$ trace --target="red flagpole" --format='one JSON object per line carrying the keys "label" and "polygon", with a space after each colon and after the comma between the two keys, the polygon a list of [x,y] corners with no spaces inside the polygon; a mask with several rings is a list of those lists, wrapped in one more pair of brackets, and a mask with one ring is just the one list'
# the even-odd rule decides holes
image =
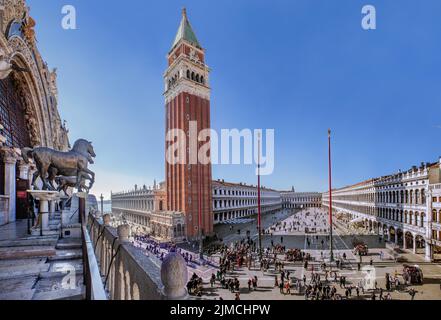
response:
{"label": "red flagpole", "polygon": [[258,135],[258,225],[259,245],[259,257],[261,262],[262,257],[262,253],[261,230],[261,196],[260,177],[260,163],[261,143],[261,136],[259,132]]}
{"label": "red flagpole", "polygon": [[333,231],[332,210],[332,175],[331,144],[331,129],[328,129],[328,159],[329,179],[329,213],[330,233],[330,260],[333,261]]}

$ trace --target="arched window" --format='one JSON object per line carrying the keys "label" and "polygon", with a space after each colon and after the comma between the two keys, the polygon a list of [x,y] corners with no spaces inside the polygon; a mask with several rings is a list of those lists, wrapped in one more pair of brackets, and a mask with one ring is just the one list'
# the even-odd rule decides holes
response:
{"label": "arched window", "polygon": [[200,82],[203,84],[205,84],[204,79],[203,75],[202,77],[201,75]]}
{"label": "arched window", "polygon": [[187,69],[186,76],[189,80],[191,76],[190,75],[190,71],[188,70]]}
{"label": "arched window", "polygon": [[25,116],[23,110],[25,110],[25,106],[21,97],[20,89],[18,90],[19,85],[12,75],[0,81],[0,122],[3,126],[2,135],[6,138],[5,145],[8,147],[18,147],[16,148],[30,147],[30,140],[26,124]]}
{"label": "arched window", "polygon": [[197,74],[196,77],[196,82],[199,82],[199,74]]}
{"label": "arched window", "polygon": [[191,80],[195,80],[195,74],[193,71],[191,74]]}

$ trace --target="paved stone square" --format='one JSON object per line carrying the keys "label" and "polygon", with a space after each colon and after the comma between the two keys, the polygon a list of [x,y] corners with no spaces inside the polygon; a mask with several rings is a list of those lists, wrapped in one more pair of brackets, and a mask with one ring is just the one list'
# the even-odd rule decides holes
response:
{"label": "paved stone square", "polygon": [[[337,271],[338,277],[343,276],[347,278],[346,287],[353,287],[352,294],[348,299],[371,299],[372,291],[367,289],[357,297],[355,293],[355,286],[361,286],[363,280],[367,279],[369,270],[370,278],[374,277],[377,284],[376,297],[379,298],[379,289],[384,288],[384,296],[389,292],[392,299],[411,300],[409,290],[413,288],[416,292],[414,299],[419,300],[441,299],[441,265],[437,263],[429,263],[424,261],[424,251],[416,254],[409,250],[403,250],[399,253],[395,253],[386,242],[377,235],[367,234],[362,230],[355,232],[353,228],[345,228],[344,224],[336,223],[333,240],[334,256],[344,261],[341,269],[335,266],[329,267],[329,240],[327,234],[329,228],[327,213],[320,209],[310,209],[301,211],[291,212],[283,211],[272,216],[264,217],[263,222],[263,227],[266,231],[273,227],[272,234],[266,234],[263,238],[263,247],[271,247],[271,240],[274,245],[283,243],[286,248],[296,248],[312,255],[313,260],[306,270],[302,262],[285,262],[285,270],[290,272],[290,277],[302,281],[304,274],[308,285],[313,274],[320,274],[321,280],[325,279],[325,273],[319,266],[324,262],[328,263],[327,271]],[[240,282],[240,299],[245,300],[279,299],[298,300],[305,300],[304,293],[291,288],[291,294],[281,294],[280,289],[275,287],[275,280],[276,274],[280,282],[280,273],[275,271],[273,265],[265,272],[261,271],[258,266],[249,269],[245,267],[239,268],[235,265],[234,272],[227,273],[227,278],[237,278]],[[205,271],[204,284],[205,291],[201,299],[219,299],[230,300],[235,298],[235,294],[226,289],[222,289],[218,281],[212,289],[208,280],[210,271],[216,272],[215,267]],[[424,277],[424,285],[404,285],[404,280],[402,276],[404,263],[412,266],[416,265],[422,270]],[[224,243],[228,245],[240,240],[246,236],[245,232],[237,233],[236,226],[232,230],[224,226],[218,231],[224,238]],[[369,249],[368,255],[361,258],[354,255],[352,242],[355,237],[368,245]],[[397,277],[400,283],[398,288],[392,287],[392,291],[386,292],[386,274]],[[333,277],[329,277],[328,282],[322,282],[335,286],[339,295],[345,300],[346,289],[333,282]],[[248,290],[247,281],[254,276],[258,277],[258,290]],[[305,226],[310,228],[314,226],[318,230],[326,231],[312,234],[304,234]],[[248,225],[241,225],[242,230],[253,229],[254,223]],[[294,222],[299,222],[296,231],[288,227]],[[283,260],[285,255],[279,254],[278,259]],[[253,240],[257,238],[257,233],[252,235]],[[287,228],[283,227],[285,221]],[[346,259],[342,258],[345,253]]]}

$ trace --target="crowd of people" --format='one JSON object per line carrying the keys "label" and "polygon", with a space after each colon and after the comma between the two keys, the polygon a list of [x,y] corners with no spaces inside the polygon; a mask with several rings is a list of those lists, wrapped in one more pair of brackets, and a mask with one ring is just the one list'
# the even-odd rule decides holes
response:
{"label": "crowd of people", "polygon": [[[322,248],[321,258],[311,255],[311,246],[316,249],[327,247],[329,239],[325,236],[309,235],[305,236],[305,249],[295,248],[288,248],[284,243],[283,235],[279,234],[277,238],[273,236],[273,232],[285,232],[314,230],[326,232],[327,225],[326,214],[321,213],[317,210],[294,215],[281,222],[277,222],[271,227],[266,230],[271,241],[266,242],[267,246],[260,251],[257,240],[252,240],[248,232],[237,232],[243,234],[243,238],[227,245],[219,241],[207,248],[205,252],[213,259],[213,272],[210,278],[205,278],[212,290],[227,290],[236,300],[240,300],[241,293],[252,292],[258,290],[258,278],[254,274],[261,272],[264,277],[274,277],[274,288],[277,288],[281,295],[296,295],[303,296],[308,300],[331,300],[354,299],[388,300],[392,299],[391,292],[411,283],[422,283],[422,273],[416,267],[405,267],[403,274],[404,283],[401,282],[396,271],[394,275],[386,274],[386,289],[378,288],[375,280],[375,287],[368,288],[362,279],[358,284],[347,280],[342,269],[345,265],[351,265],[344,252],[342,256],[336,254],[336,262],[332,268],[326,264]],[[196,254],[178,247],[174,244],[158,244],[147,236],[135,236],[135,243],[142,247],[145,251],[162,259],[170,252],[176,252],[182,255],[189,267],[200,262]],[[209,288],[204,288],[204,280],[195,272],[187,284],[189,294],[201,297]],[[297,261],[303,264],[302,274],[296,277],[296,269],[291,268]],[[245,271],[248,276],[248,280],[239,277]],[[357,270],[361,272],[361,254]],[[415,290],[408,291],[413,300]],[[236,232],[232,226],[231,232]]]}

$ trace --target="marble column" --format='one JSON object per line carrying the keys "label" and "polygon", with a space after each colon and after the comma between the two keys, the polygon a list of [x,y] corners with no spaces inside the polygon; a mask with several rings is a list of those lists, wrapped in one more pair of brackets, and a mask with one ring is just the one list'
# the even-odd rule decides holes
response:
{"label": "marble column", "polygon": [[403,230],[403,249],[406,250],[407,248],[407,244],[406,231]]}
{"label": "marble column", "polygon": [[19,164],[18,169],[19,167],[19,178],[25,180],[29,180],[29,173],[30,165],[25,163],[24,161],[20,161]]}
{"label": "marble column", "polygon": [[55,216],[55,212],[56,202],[57,201],[53,200],[49,202],[49,206],[50,218],[54,218]]}
{"label": "marble column", "polygon": [[417,249],[416,236],[414,236],[413,239],[413,253],[415,254],[417,253]]}
{"label": "marble column", "polygon": [[15,150],[11,148],[0,148],[0,155],[4,163],[5,175],[5,179],[4,183],[5,189],[5,195],[9,197],[9,210],[6,223],[10,223],[16,221],[16,160],[17,156]]}
{"label": "marble column", "polygon": [[425,255],[425,260],[428,262],[432,262],[433,258],[433,249],[431,244],[427,243],[427,241],[426,240]]}
{"label": "marble column", "polygon": [[40,205],[39,210],[40,231],[40,235],[44,235],[45,232],[49,231],[49,213],[50,209],[49,206],[49,202],[53,202],[59,198],[59,192],[55,191],[28,190],[28,191],[34,199],[39,200]]}
{"label": "marble column", "polygon": [[44,232],[49,230],[49,202],[48,200],[44,200],[40,198],[40,204],[39,213],[41,221],[40,223],[40,227],[44,234]]}

